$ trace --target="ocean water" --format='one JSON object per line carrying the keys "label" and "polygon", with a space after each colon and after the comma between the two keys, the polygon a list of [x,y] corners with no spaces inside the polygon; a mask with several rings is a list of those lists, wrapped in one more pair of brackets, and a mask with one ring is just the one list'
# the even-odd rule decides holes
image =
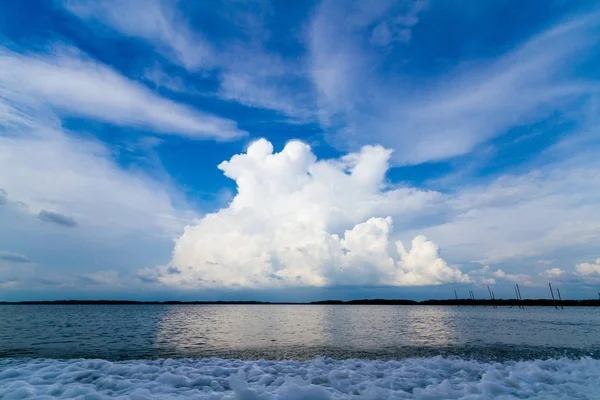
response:
{"label": "ocean water", "polygon": [[77,398],[86,399],[117,398],[150,399],[158,398],[317,399],[357,398],[372,399],[410,398],[425,399],[454,398],[475,399],[495,398],[600,399],[600,309],[579,307],[560,310],[548,307],[509,308],[469,307],[324,305],[0,305],[0,398]]}

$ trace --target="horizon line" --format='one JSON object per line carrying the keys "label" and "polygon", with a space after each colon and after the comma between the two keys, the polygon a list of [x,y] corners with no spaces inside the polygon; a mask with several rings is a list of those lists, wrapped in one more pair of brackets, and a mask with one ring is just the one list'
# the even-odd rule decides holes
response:
{"label": "horizon line", "polygon": [[276,301],[234,300],[189,301],[171,300],[160,301],[156,300],[143,301],[135,300],[108,300],[104,299],[88,300],[67,299],[57,300],[46,300],[0,301],[0,305],[81,305],[96,305],[154,304],[175,305],[179,304],[200,305],[281,305],[444,305],[457,306],[462,305],[507,306],[524,305],[555,306],[556,304],[568,306],[600,306],[600,299],[575,299],[565,300],[541,299],[475,299],[465,298],[463,299],[431,299],[419,301],[406,299],[371,299],[341,300],[332,299],[308,302]]}

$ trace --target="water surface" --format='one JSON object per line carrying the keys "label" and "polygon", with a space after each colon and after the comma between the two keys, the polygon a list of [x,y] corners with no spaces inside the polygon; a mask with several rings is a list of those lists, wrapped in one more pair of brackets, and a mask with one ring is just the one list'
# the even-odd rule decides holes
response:
{"label": "water surface", "polygon": [[373,358],[396,359],[419,356],[452,355],[498,360],[589,356],[600,359],[600,310],[588,306],[558,310],[548,307],[511,308],[431,306],[331,305],[2,305],[0,309],[0,357],[63,358],[99,358],[111,360],[161,358],[198,358],[209,357],[280,360],[285,359],[308,360],[320,355],[339,359],[352,358]]}

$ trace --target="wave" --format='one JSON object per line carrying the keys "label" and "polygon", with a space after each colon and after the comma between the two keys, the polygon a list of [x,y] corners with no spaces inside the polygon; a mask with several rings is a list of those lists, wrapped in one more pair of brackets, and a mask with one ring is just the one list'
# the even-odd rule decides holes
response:
{"label": "wave", "polygon": [[215,358],[201,359],[177,359],[122,361],[113,362],[105,360],[0,359],[0,399],[51,398],[74,398],[169,399],[173,398],[262,400],[287,399],[295,400],[308,399],[468,399],[490,398],[585,399],[597,398],[600,391],[600,360],[589,358],[571,359],[565,358],[527,361],[483,362],[469,359],[436,357],[395,360],[338,360],[319,358],[307,361],[247,361]]}

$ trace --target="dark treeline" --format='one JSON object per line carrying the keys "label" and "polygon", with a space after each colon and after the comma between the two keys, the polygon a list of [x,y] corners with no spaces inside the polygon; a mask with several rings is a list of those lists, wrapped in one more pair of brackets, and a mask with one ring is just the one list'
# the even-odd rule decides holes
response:
{"label": "dark treeline", "polygon": [[[399,299],[395,300],[377,299],[362,299],[349,301],[333,300],[329,300],[306,303],[282,302],[238,301],[142,301],[120,300],[68,300],[44,301],[0,302],[3,305],[112,305],[124,305],[129,304],[133,305],[156,304],[162,305],[177,304],[232,305],[250,305],[254,304],[261,305],[377,305],[436,305],[459,306],[506,306],[510,307],[519,306],[555,306],[553,300],[549,299],[526,299],[522,300],[510,299],[496,299],[492,300],[488,299],[455,299],[418,301]],[[556,301],[556,306],[600,306],[600,299],[589,299],[585,300],[568,300]]]}

